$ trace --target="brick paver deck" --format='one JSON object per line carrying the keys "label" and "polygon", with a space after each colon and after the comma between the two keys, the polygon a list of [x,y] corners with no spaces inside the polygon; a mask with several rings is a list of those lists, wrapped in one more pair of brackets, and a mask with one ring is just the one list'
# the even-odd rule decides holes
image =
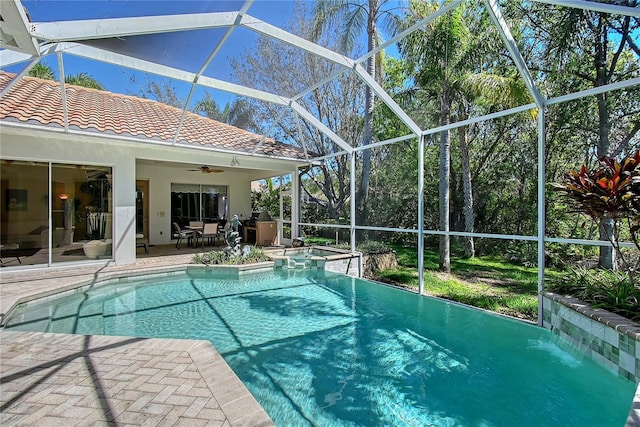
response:
{"label": "brick paver deck", "polygon": [[[272,426],[273,422],[212,345],[207,341],[76,335],[10,331],[0,330],[0,426],[94,426],[98,425],[181,426]],[[35,296],[56,292],[124,272],[145,273],[184,266],[192,255],[177,255],[142,259],[134,265],[118,266],[111,264],[27,272],[1,272],[0,277],[0,314],[4,315],[13,304]]]}

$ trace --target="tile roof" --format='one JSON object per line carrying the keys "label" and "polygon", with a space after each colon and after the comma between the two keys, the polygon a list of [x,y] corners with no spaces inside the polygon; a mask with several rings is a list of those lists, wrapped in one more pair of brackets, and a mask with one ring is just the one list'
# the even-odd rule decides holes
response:
{"label": "tile roof", "polygon": [[[183,110],[152,100],[66,84],[69,128],[72,129],[158,141],[173,142]],[[52,80],[46,80],[24,76],[0,100],[0,120],[44,125],[48,127],[64,128],[64,121],[60,83]],[[188,111],[176,140],[177,145],[199,146],[239,153],[252,153],[263,136],[207,118]],[[271,138],[266,138],[255,154],[300,160],[305,159],[303,150],[277,141]],[[0,90],[4,89],[16,75],[0,71]]]}

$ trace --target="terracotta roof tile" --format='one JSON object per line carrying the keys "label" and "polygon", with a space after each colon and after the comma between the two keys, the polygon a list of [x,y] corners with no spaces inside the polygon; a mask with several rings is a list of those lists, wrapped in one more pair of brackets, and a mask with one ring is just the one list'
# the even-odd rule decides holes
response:
{"label": "terracotta roof tile", "polygon": [[[170,142],[175,138],[177,129],[183,110],[163,104],[157,101],[76,86],[66,85],[69,128],[127,136],[139,137]],[[45,126],[64,127],[64,120],[59,82],[23,76],[0,100],[0,120],[40,123]],[[188,111],[176,141],[180,144],[205,146],[244,153],[251,153],[262,140],[262,136],[199,115]],[[305,156],[303,150],[266,137],[256,154],[302,160]],[[4,89],[16,75],[0,71],[0,90]]]}

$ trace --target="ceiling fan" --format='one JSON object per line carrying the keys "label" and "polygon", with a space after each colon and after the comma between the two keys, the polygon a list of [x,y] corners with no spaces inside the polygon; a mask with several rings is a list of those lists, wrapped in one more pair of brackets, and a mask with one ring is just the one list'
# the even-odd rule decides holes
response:
{"label": "ceiling fan", "polygon": [[197,169],[190,169],[187,171],[200,171],[203,173],[218,173],[225,172],[223,171],[225,170],[221,169],[212,168],[206,165],[204,165]]}

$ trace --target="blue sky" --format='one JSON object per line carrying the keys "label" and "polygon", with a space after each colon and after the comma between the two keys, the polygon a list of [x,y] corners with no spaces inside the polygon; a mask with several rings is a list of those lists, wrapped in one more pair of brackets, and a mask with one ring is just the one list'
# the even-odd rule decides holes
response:
{"label": "blue sky", "polygon": [[[105,0],[23,0],[23,4],[27,9],[33,22],[42,22],[139,16],[229,11],[238,11],[245,1],[126,0],[111,1]],[[187,67],[194,72],[209,54],[226,30],[208,30],[199,33],[199,38],[171,35],[173,47],[158,43],[168,43],[169,37],[162,38],[156,45],[148,45],[149,40],[141,39],[137,47],[160,55],[165,65]],[[65,75],[87,72],[112,92],[130,94],[139,94],[149,77],[134,70],[88,60],[68,55],[64,56]],[[207,71],[207,75],[227,81],[232,81],[232,71],[228,64],[227,57],[240,53],[255,41],[256,36],[246,30],[237,30],[227,42],[214,63]],[[276,26],[282,26],[290,19],[295,3],[288,0],[255,0],[247,13]],[[222,105],[232,100],[234,95],[208,90]],[[181,97],[186,98],[190,85],[177,82],[171,82]],[[51,56],[44,61],[58,74],[57,58]],[[12,67],[9,71],[19,71],[20,67]],[[149,76],[153,79],[163,81],[167,79]]]}

